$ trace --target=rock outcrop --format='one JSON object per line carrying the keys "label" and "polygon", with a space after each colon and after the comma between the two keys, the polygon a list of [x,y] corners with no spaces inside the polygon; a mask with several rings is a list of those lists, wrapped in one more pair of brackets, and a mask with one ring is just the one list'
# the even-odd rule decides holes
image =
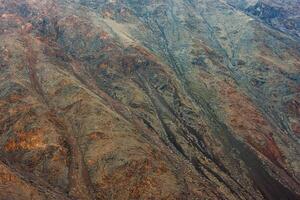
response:
{"label": "rock outcrop", "polygon": [[292,0],[290,6],[280,1],[168,0],[0,0],[0,200],[55,199],[95,200],[100,199],[273,199],[295,200],[300,198],[300,54],[298,0]]}

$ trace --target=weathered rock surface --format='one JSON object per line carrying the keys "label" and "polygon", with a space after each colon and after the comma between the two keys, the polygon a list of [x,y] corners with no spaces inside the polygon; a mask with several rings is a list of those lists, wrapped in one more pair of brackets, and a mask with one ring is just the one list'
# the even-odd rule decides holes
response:
{"label": "weathered rock surface", "polygon": [[300,17],[299,13],[300,7],[300,0],[226,0],[229,4],[235,7],[244,11],[248,14],[261,20],[265,23],[271,26],[276,29],[289,34],[293,36],[300,37]]}
{"label": "weathered rock surface", "polygon": [[115,199],[272,199],[296,200],[300,197],[300,52],[298,0],[291,1],[289,6],[282,1],[180,0],[0,0],[0,200],[37,199],[76,199],[80,200]]}

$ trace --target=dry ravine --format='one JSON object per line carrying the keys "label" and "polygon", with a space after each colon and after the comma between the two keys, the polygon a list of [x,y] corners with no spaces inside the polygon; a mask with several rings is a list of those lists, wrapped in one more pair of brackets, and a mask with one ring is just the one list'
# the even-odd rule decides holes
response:
{"label": "dry ravine", "polygon": [[300,200],[300,0],[68,0],[0,0],[0,200],[202,200]]}

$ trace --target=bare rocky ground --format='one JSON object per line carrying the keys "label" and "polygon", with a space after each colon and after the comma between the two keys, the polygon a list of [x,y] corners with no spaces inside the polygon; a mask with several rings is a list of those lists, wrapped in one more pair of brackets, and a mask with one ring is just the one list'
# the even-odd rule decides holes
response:
{"label": "bare rocky ground", "polygon": [[0,0],[0,200],[74,199],[79,200],[114,199],[213,199],[220,200],[249,199],[300,200],[300,52],[298,0],[286,4],[282,1],[180,0]]}

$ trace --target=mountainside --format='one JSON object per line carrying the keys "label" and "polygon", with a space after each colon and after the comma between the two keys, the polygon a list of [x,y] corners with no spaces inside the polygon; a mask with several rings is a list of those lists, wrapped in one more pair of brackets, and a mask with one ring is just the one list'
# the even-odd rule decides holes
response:
{"label": "mountainside", "polygon": [[294,36],[300,37],[300,1],[298,0],[226,0],[229,4],[260,20],[276,29],[291,35]]}
{"label": "mountainside", "polygon": [[143,0],[0,0],[0,200],[39,200],[46,199],[77,200],[170,199],[263,200],[300,200],[300,4],[299,0]]}

